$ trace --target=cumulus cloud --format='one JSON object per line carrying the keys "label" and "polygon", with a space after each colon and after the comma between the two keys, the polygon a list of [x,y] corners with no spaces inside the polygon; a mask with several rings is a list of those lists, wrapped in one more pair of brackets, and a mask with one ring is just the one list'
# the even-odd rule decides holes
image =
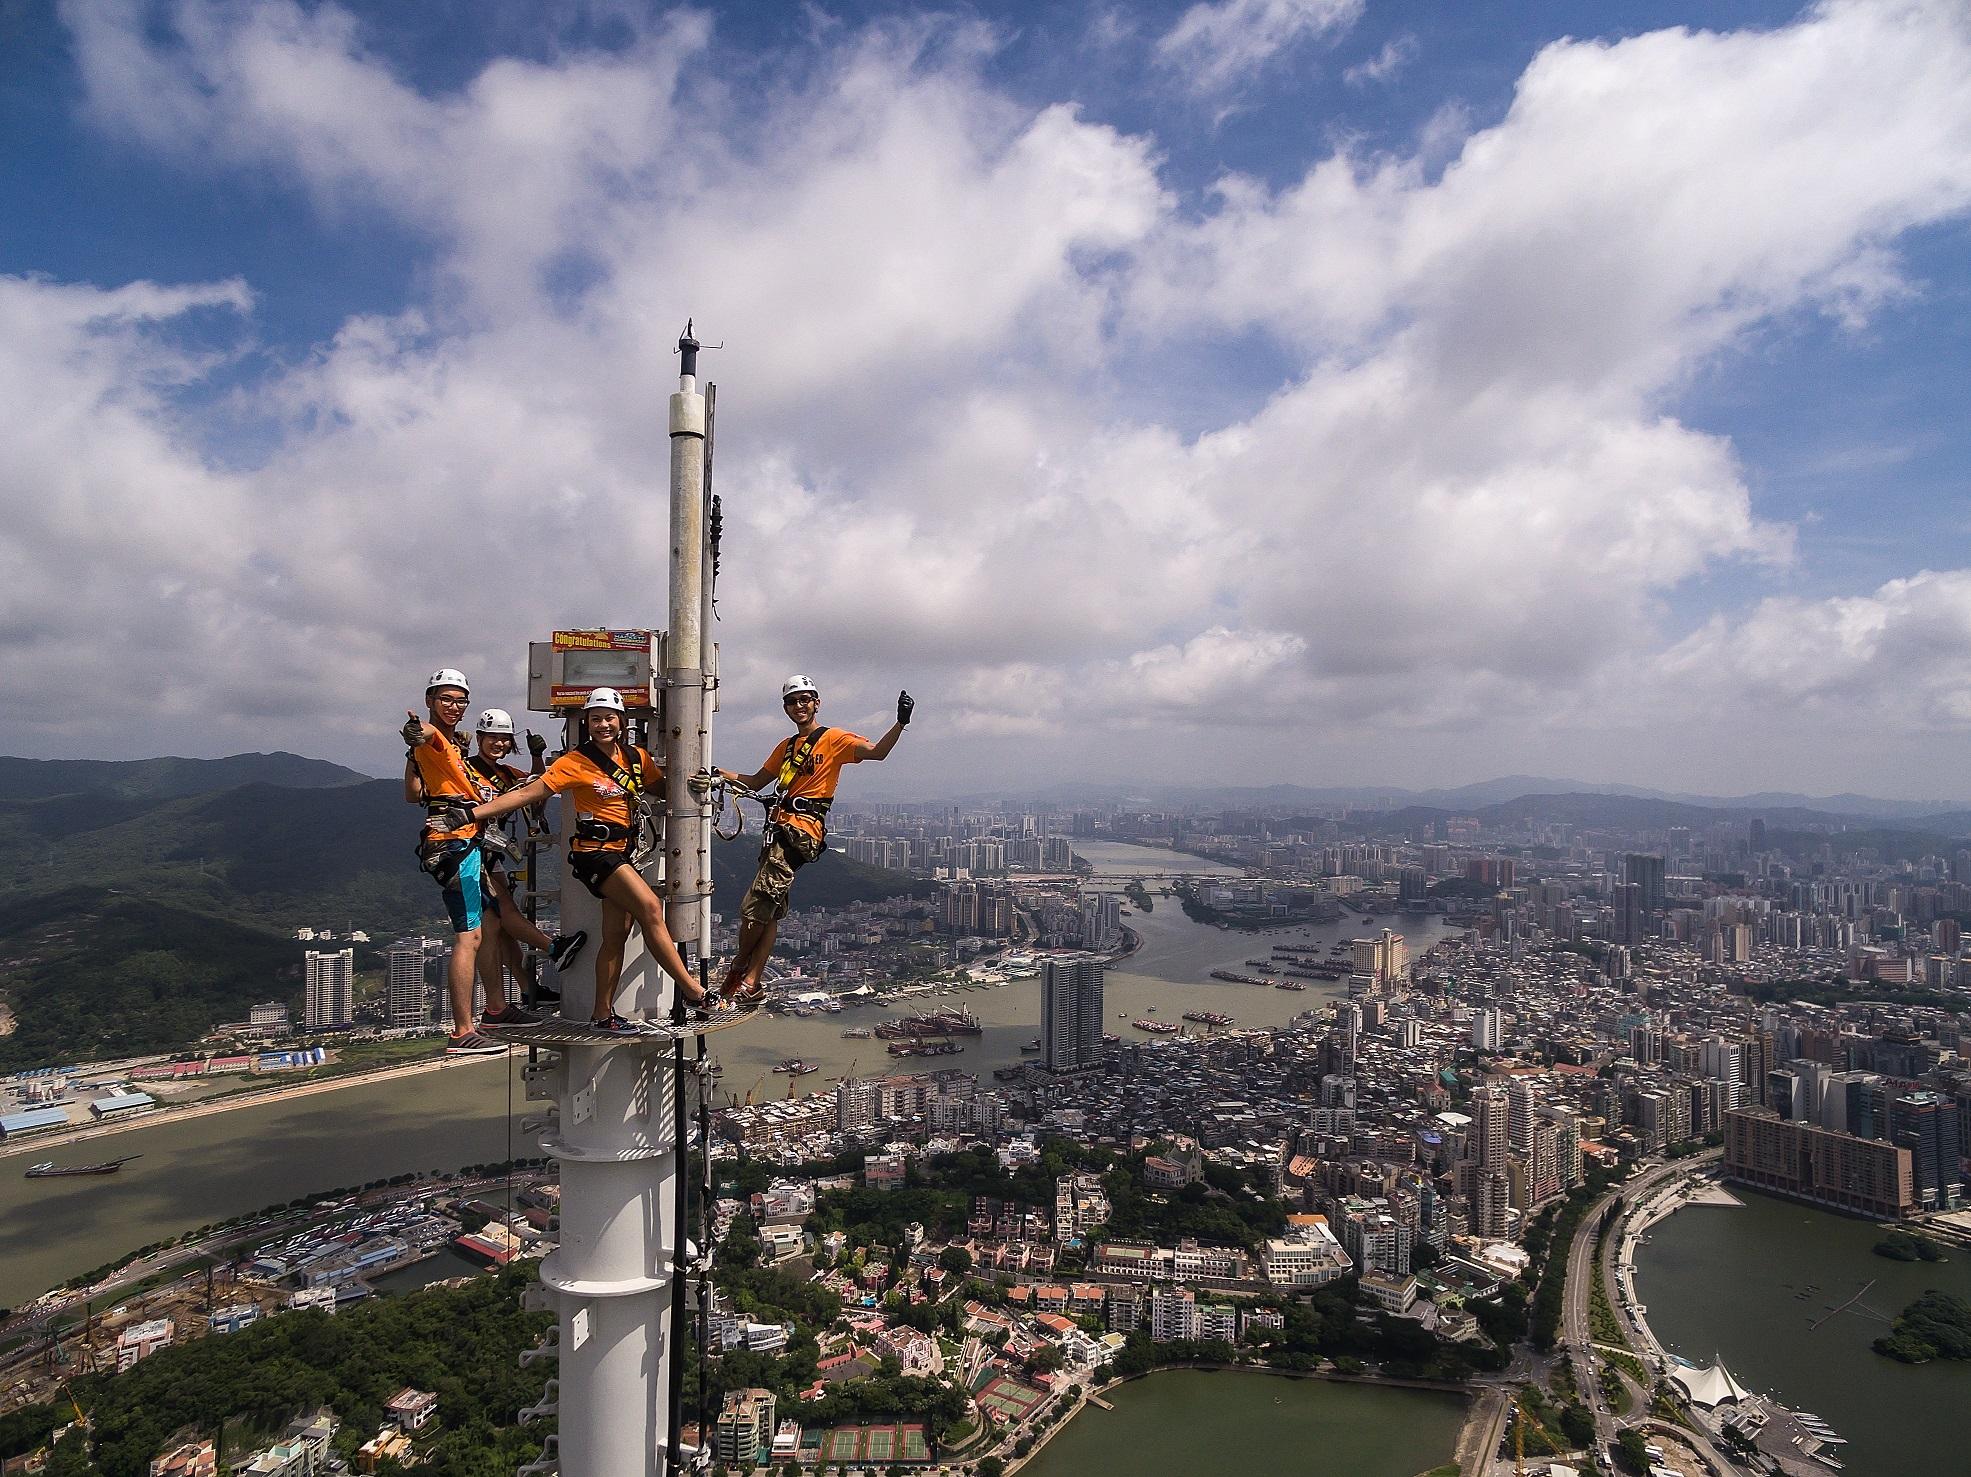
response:
{"label": "cumulus cloud", "polygon": [[1304,42],[1343,33],[1360,17],[1364,0],[1219,0],[1192,5],[1156,44],[1159,64],[1183,77],[1188,88],[1201,96],[1214,96],[1233,89],[1279,55]]}
{"label": "cumulus cloud", "polygon": [[1716,616],[1660,656],[1654,675],[1663,690],[1681,702],[1746,704],[1793,719],[1833,724],[1850,731],[1914,725],[1931,732],[1971,727],[1971,570],[1924,571],[1885,583],[1870,594],[1815,600],[1781,596],[1763,600],[1741,617]]}
{"label": "cumulus cloud", "polygon": [[[1732,445],[1671,413],[1692,371],[1752,328],[1807,311],[1860,321],[1908,284],[1894,254],[1901,233],[1963,212],[1971,190],[1971,44],[1960,8],[1832,3],[1776,30],[1556,44],[1533,58],[1503,119],[1411,157],[1331,152],[1279,186],[1228,174],[1202,199],[1171,176],[1157,137],[1120,131],[1068,99],[1022,103],[990,79],[991,33],[939,21],[824,30],[758,94],[694,88],[691,60],[717,41],[695,13],[654,22],[623,48],[494,61],[451,92],[421,91],[334,6],[183,4],[163,35],[135,7],[75,6],[68,13],[92,117],[107,134],[191,169],[278,176],[326,217],[382,208],[428,243],[430,274],[403,312],[364,317],[224,396],[185,393],[216,364],[201,318],[251,332],[251,284],[91,287],[28,279],[0,281],[0,380],[29,435],[0,443],[0,493],[35,516],[0,530],[0,646],[10,689],[40,694],[76,656],[45,631],[67,570],[92,569],[88,703],[14,705],[0,736],[15,745],[139,724],[159,694],[225,744],[370,754],[420,672],[456,663],[511,700],[526,642],[559,624],[659,622],[670,346],[688,313],[727,347],[707,360],[725,390],[716,473],[728,512],[723,738],[746,750],[777,733],[771,694],[788,669],[823,677],[831,721],[875,728],[901,680],[920,693],[919,771],[1030,778],[1037,760],[1099,768],[1139,725],[1352,735],[1582,722],[1641,698],[1607,673],[1663,670],[1652,704],[1792,610],[1704,628],[1666,654],[1667,598],[1721,567],[1786,568],[1794,531],[1755,509]],[[1258,334],[1294,367],[1284,383],[1197,428],[1158,423],[1122,390],[1196,342]],[[1354,5],[1200,4],[1161,43],[1228,77],[1353,20]],[[252,459],[210,450],[242,418],[276,428]],[[1894,654],[1933,665],[1937,645],[1906,640]]]}

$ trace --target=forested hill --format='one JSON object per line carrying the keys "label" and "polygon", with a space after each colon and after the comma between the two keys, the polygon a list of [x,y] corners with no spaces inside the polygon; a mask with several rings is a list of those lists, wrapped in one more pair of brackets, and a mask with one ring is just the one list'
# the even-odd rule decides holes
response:
{"label": "forested hill", "polygon": [[34,760],[0,755],[0,799],[15,800],[98,793],[132,799],[166,799],[217,791],[257,781],[292,788],[326,788],[363,783],[370,777],[332,763],[280,751],[234,755],[214,760],[167,757],[133,761],[77,760]]}
{"label": "forested hill", "polygon": [[[446,926],[437,890],[417,868],[414,852],[419,814],[403,802],[400,780],[366,780],[337,767],[289,755],[238,757],[292,763],[304,786],[255,782],[180,793],[190,779],[154,768],[195,761],[143,761],[122,774],[114,763],[69,770],[83,787],[53,793],[50,769],[8,771],[38,776],[39,792],[0,800],[0,1004],[15,1017],[13,1034],[0,1036],[0,1071],[74,1057],[172,1048],[268,999],[300,1006],[302,946],[291,935],[301,925],[364,929],[381,943],[404,933],[438,934]],[[798,896],[801,906],[834,906],[928,888],[832,854],[803,871]],[[750,875],[755,839],[750,835],[714,849],[715,906],[730,917]]]}

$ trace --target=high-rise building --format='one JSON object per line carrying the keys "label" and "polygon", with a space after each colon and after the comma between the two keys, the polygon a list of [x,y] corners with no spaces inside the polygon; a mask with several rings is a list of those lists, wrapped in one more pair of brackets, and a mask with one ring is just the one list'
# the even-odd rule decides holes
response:
{"label": "high-rise building", "polygon": [[1644,936],[1644,911],[1641,904],[1642,889],[1637,883],[1618,883],[1613,890],[1613,916],[1611,930],[1611,940],[1617,945],[1633,945],[1641,942]]}
{"label": "high-rise building", "polygon": [[391,945],[387,953],[386,1017],[390,1026],[397,1028],[418,1028],[430,1024],[431,993],[426,974],[426,941],[420,937],[403,939]]}
{"label": "high-rise building", "polygon": [[762,1388],[727,1391],[714,1433],[714,1454],[720,1462],[738,1464],[745,1470],[751,1471],[771,1448],[775,1430],[776,1398],[772,1392]]}
{"label": "high-rise building", "polygon": [[310,1030],[348,1027],[353,1021],[353,948],[333,952],[310,950],[306,952],[305,1027]]}
{"label": "high-rise building", "polygon": [[1639,888],[1638,903],[1645,917],[1665,907],[1665,858],[1659,855],[1630,853],[1624,856],[1624,881]]}
{"label": "high-rise building", "polygon": [[1477,1051],[1496,1052],[1503,1048],[1503,1019],[1500,1011],[1488,1008],[1473,1012],[1470,1023],[1470,1043]]}
{"label": "high-rise building", "polygon": [[1094,1065],[1100,1058],[1102,1043],[1104,961],[1094,956],[1051,958],[1045,962],[1042,984],[1042,1024],[1043,1064],[1050,1072]]}
{"label": "high-rise building", "polygon": [[1523,1154],[1530,1150],[1536,1100],[1531,1084],[1523,1080],[1516,1079],[1508,1086],[1508,1145],[1512,1151]]}
{"label": "high-rise building", "polygon": [[1745,1108],[1725,1114],[1725,1176],[1778,1193],[1862,1215],[1890,1218],[1906,1217],[1917,1208],[1911,1152],[1908,1148],[1783,1120],[1767,1108]]}
{"label": "high-rise building", "polygon": [[1919,1206],[1929,1209],[1949,1209],[1959,1196],[1957,1104],[1955,1100],[1930,1091],[1915,1091],[1889,1101],[1889,1142],[1910,1151],[1915,1197]]}
{"label": "high-rise building", "polygon": [[1380,985],[1408,978],[1407,944],[1404,937],[1385,927],[1376,938],[1352,940],[1352,973],[1367,976]]}
{"label": "high-rise building", "polygon": [[1473,1093],[1469,1106],[1473,1121],[1470,1156],[1488,1170],[1503,1170],[1508,1157],[1510,1104],[1507,1092],[1499,1087],[1483,1087]]}

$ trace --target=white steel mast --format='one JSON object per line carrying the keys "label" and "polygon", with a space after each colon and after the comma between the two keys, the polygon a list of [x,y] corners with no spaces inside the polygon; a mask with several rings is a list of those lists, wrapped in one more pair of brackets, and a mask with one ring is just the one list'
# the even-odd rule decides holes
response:
{"label": "white steel mast", "polygon": [[[522,1358],[558,1358],[558,1378],[522,1420],[558,1417],[558,1433],[521,1473],[565,1477],[663,1477],[686,1464],[671,1444],[679,1382],[686,1241],[681,1156],[686,1129],[687,1078],[703,1061],[687,1062],[683,1043],[659,1038],[567,1044],[526,1069],[530,1098],[554,1098],[555,1111],[527,1125],[541,1130],[543,1152],[558,1163],[561,1194],[559,1245],[542,1263],[542,1305],[557,1313],[557,1325],[541,1347]],[[696,384],[697,343],[686,328],[678,390],[669,400],[671,523],[669,615],[657,748],[666,767],[660,894],[672,935],[688,961],[699,964],[708,941],[709,827],[706,807],[688,791],[688,777],[706,765],[708,718],[705,479],[706,399]],[[633,930],[626,951],[617,1007],[655,1021],[682,1016],[677,994]],[[564,874],[561,896],[563,929],[586,928],[599,939],[600,905]],[[563,1018],[586,1021],[587,990],[566,990]],[[573,809],[563,806],[564,848]],[[578,715],[570,746],[581,739]]]}

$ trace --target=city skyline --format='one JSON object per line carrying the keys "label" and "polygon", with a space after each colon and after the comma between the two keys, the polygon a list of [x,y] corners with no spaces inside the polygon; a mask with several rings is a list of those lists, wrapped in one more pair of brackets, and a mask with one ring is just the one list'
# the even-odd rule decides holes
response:
{"label": "city skyline", "polygon": [[1958,370],[1971,312],[1963,217],[1971,196],[1971,30],[1949,2],[1633,6],[1617,22],[1552,5],[1413,14],[1352,0],[929,11],[869,3],[801,13],[299,5],[76,5],[14,12],[0,179],[0,371],[21,431],[1,453],[1,750],[44,758],[292,749],[387,774],[394,724],[433,668],[463,666],[486,705],[520,707],[525,644],[567,624],[659,624],[663,397],[678,331],[694,317],[724,395],[723,753],[756,759],[784,729],[773,696],[789,670],[818,677],[825,722],[878,733],[899,685],[920,696],[919,720],[869,793],[986,788],[1036,776],[1172,783],[1219,775],[1418,787],[1511,772],[1570,774],[1689,791],[1971,796],[1971,528],[1961,508],[1971,437]]}

